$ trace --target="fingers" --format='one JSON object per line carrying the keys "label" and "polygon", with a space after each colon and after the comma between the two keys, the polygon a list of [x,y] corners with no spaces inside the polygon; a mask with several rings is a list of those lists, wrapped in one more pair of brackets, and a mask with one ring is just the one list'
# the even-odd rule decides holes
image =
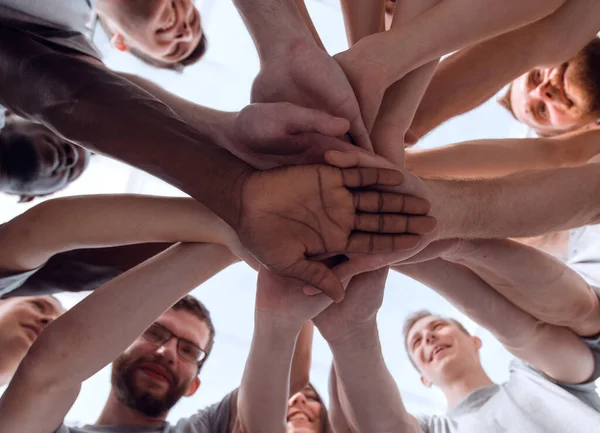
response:
{"label": "fingers", "polygon": [[406,133],[404,139],[405,147],[409,147],[414,145],[418,142],[419,138],[419,136],[409,129]]}
{"label": "fingers", "polygon": [[408,233],[417,234],[427,234],[432,232],[436,226],[436,222],[435,218],[428,216],[412,216],[392,214],[384,214],[356,213],[355,220],[354,230],[362,232],[398,234]]}
{"label": "fingers", "polygon": [[425,199],[409,195],[372,191],[357,191],[353,193],[354,204],[357,211],[376,213],[397,213],[417,215],[427,215],[430,210],[430,203]]}
{"label": "fingers", "polygon": [[349,260],[334,267],[332,270],[336,275],[339,280],[346,284],[355,276],[361,274],[383,268],[394,262],[398,261],[398,259],[405,258],[407,253],[396,252],[391,254],[363,255],[354,257]]}
{"label": "fingers", "polygon": [[322,111],[298,106],[287,103],[283,103],[279,114],[283,119],[287,132],[291,134],[297,134],[309,132],[314,132],[333,137],[341,136],[347,133],[350,127],[349,122],[345,119],[332,116]]}
{"label": "fingers", "polygon": [[358,232],[350,235],[344,253],[351,253],[365,254],[370,253],[389,253],[395,251],[403,251],[415,248],[420,244],[421,237],[415,234],[386,234],[364,233]]}
{"label": "fingers", "polygon": [[349,133],[354,144],[358,147],[373,153],[373,146],[371,141],[370,136],[363,120],[359,115],[350,123],[350,129]]}
{"label": "fingers", "polygon": [[377,167],[393,169],[397,167],[394,164],[382,157],[374,154],[363,151],[357,150],[350,152],[340,152],[336,150],[330,150],[325,153],[325,159],[328,164],[339,168],[362,167]]}
{"label": "fingers", "polygon": [[404,179],[402,172],[390,169],[376,168],[367,168],[360,167],[356,168],[352,168],[342,169],[341,172],[344,186],[350,188],[354,188],[378,185],[379,186],[397,186],[402,184]]}
{"label": "fingers", "polygon": [[344,296],[344,288],[342,284],[332,271],[325,265],[315,261],[305,260],[301,260],[288,269],[285,276],[299,279],[323,292],[335,302],[339,302],[343,300]]}

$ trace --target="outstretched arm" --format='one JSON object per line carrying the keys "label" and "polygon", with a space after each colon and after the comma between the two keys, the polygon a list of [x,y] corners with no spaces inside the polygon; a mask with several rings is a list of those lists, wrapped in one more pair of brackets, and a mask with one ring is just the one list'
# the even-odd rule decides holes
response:
{"label": "outstretched arm", "polygon": [[541,19],[558,9],[566,0],[515,2],[508,4],[504,1],[444,0],[424,13],[396,28],[364,38],[346,52],[337,56],[356,93],[363,117],[368,129],[372,125],[386,90],[394,83],[412,71],[444,55],[518,28]]}
{"label": "outstretched arm", "polygon": [[114,359],[162,313],[183,296],[235,260],[231,252],[223,246],[211,244],[186,244],[175,246],[111,281],[94,292],[46,328],[33,345],[20,365],[12,381],[0,400],[0,421],[3,433],[15,433],[26,431],[33,433],[51,433],[57,429],[77,397],[82,383]]}
{"label": "outstretched arm", "polygon": [[[495,286],[490,284],[468,266],[438,258],[418,264],[396,266],[394,269],[420,281],[432,288],[445,297],[455,306],[479,324],[491,331],[510,352],[556,380],[569,383],[581,383],[589,380],[595,370],[594,355],[576,333],[566,327],[544,322],[524,310],[501,294],[502,288],[499,284]],[[524,284],[524,277],[504,273],[502,277],[522,284],[515,287],[514,291],[520,291],[521,295],[532,299],[540,293],[535,294],[529,284]],[[573,290],[577,293],[577,288],[565,285],[559,288],[564,291]],[[544,270],[536,269],[527,276],[537,275]],[[497,272],[505,272],[508,270],[498,268]],[[447,257],[452,261],[452,252]]]}
{"label": "outstretched arm", "polygon": [[[447,58],[440,63],[420,105],[410,129],[418,136],[423,136],[445,121],[475,108],[493,96],[507,84],[519,76],[536,67],[557,65],[571,58],[595,36],[599,28],[600,4],[594,0],[568,0],[555,12],[543,19],[508,33],[464,49]],[[556,40],[555,36],[558,29],[563,29],[563,38]]]}
{"label": "outstretched arm", "polygon": [[[385,364],[381,348],[376,320],[376,316],[382,302],[385,282],[388,271],[386,268],[356,276],[349,284],[345,300],[341,303],[332,305],[314,319],[314,323],[328,343],[332,351],[337,382],[336,392],[339,398],[340,407],[333,408],[338,426],[348,425],[353,432],[384,432],[413,433],[420,432],[418,421],[406,411],[396,384]],[[342,414],[347,422],[343,422]]]}
{"label": "outstretched arm", "polygon": [[233,230],[206,207],[192,199],[128,195],[98,195],[62,198],[49,200],[34,207],[0,227],[0,242],[3,246],[0,252],[0,271],[5,272],[25,271],[39,267],[56,254],[77,249],[106,247],[153,242],[206,242],[226,245],[239,254],[243,254],[243,250]]}
{"label": "outstretched arm", "polygon": [[[544,138],[498,139],[469,141],[426,150],[409,150],[406,154],[406,168],[419,176],[432,178],[484,178],[497,177],[523,171],[575,166],[583,164],[600,153],[600,129],[572,133],[552,139]],[[396,145],[401,146],[401,137],[397,137]]]}

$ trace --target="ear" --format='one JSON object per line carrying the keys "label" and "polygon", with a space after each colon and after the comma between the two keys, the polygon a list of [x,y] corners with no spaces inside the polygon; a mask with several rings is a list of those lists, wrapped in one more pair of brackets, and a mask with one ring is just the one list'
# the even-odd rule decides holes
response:
{"label": "ear", "polygon": [[429,379],[424,376],[420,376],[420,380],[422,384],[428,388],[431,388],[433,384]]}
{"label": "ear", "polygon": [[184,395],[185,397],[189,397],[193,396],[200,386],[201,382],[198,376],[196,376],[193,381],[189,386]]}
{"label": "ear", "polygon": [[512,107],[510,99],[511,91],[511,87],[509,87],[509,88],[505,94],[497,99],[497,101],[501,106],[507,110],[512,113]]}
{"label": "ear", "polygon": [[112,45],[118,50],[122,52],[123,52],[127,51],[128,47],[122,34],[118,32],[115,32],[112,37],[111,40]]}
{"label": "ear", "polygon": [[18,203],[28,203],[34,200],[35,197],[31,196],[20,196]]}
{"label": "ear", "polygon": [[478,337],[473,335],[472,340],[477,351],[478,351],[482,348],[483,344],[482,340]]}

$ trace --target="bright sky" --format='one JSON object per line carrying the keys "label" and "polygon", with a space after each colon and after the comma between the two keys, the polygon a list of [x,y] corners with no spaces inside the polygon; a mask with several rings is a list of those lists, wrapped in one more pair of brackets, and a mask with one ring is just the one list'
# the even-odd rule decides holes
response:
{"label": "bright sky", "polygon": [[[105,60],[110,67],[146,76],[171,91],[200,104],[224,110],[238,110],[248,103],[251,82],[258,70],[258,59],[251,39],[230,0],[206,0],[199,4],[209,48],[206,58],[181,74],[154,70],[141,64],[128,55],[109,50],[106,39],[99,29],[96,39],[106,56]],[[202,385],[196,395],[179,403],[170,414],[169,420],[174,421],[218,400],[239,385],[249,347],[253,325],[253,308],[256,277],[254,271],[244,264],[236,264],[192,292],[211,309],[217,331],[215,348],[201,375]],[[399,386],[408,409],[413,412],[441,412],[444,408],[444,399],[440,392],[423,387],[406,357],[402,343],[401,330],[403,319],[411,312],[424,308],[460,319],[464,318],[443,299],[429,289],[416,282],[391,272],[386,288],[385,300],[378,319],[386,362]],[[130,192],[165,195],[181,195],[179,191],[146,174],[102,157],[95,157],[86,173],[70,187],[58,195],[69,195]],[[494,102],[490,101],[474,111],[447,123],[422,140],[419,147],[430,147],[480,138],[500,138],[523,136],[528,132]],[[306,0],[315,24],[329,52],[333,54],[347,48],[338,0]],[[92,423],[97,419],[109,390],[110,371],[108,366],[86,382],[78,399],[66,418],[69,423]],[[500,382],[508,378],[509,356],[494,338],[465,318],[468,328],[483,339],[482,361],[493,380]],[[326,398],[327,377],[331,356],[324,340],[317,336],[314,346],[312,382]],[[0,222],[6,221],[27,209],[30,205],[17,205],[12,197],[0,196]],[[78,296],[65,295],[61,298],[70,306],[78,300]],[[115,319],[107,311],[107,320]]]}

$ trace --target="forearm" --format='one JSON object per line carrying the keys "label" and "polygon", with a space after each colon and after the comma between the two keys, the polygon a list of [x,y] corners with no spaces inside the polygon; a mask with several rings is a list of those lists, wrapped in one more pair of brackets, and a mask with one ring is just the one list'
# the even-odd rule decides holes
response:
{"label": "forearm", "polygon": [[30,349],[17,371],[13,381],[3,396],[0,406],[0,418],[6,431],[41,431],[40,425],[49,431],[54,431],[63,420],[82,382],[94,374],[118,356],[163,312],[183,296],[232,262],[235,258],[225,247],[209,244],[185,244],[175,246],[106,284],[94,292],[46,328]]}
{"label": "forearm", "polygon": [[98,195],[62,198],[47,201],[29,210],[8,223],[5,227],[1,236],[5,254],[0,254],[0,265],[3,269],[18,270],[34,269],[46,262],[53,255],[73,249],[107,247],[152,242],[202,242],[222,244],[230,244],[236,236],[232,229],[206,207],[192,199],[186,198],[173,198],[132,195]]}
{"label": "forearm", "polygon": [[356,0],[342,0],[341,4],[348,43],[352,46],[361,39],[374,33],[384,31],[384,18],[385,0],[372,0],[368,1]]}
{"label": "forearm", "polygon": [[406,168],[421,177],[466,178],[486,178],[502,176],[522,171],[554,168],[563,166],[560,156],[559,147],[560,143],[555,140],[538,138],[536,139],[505,139],[479,140],[460,143],[424,150],[407,150],[406,155]]}
{"label": "forearm", "polygon": [[413,417],[406,412],[399,391],[393,378],[386,367],[381,348],[376,321],[374,320],[365,326],[343,338],[329,343],[333,354],[335,369],[339,383],[337,391],[344,394],[340,397],[343,407],[345,399],[348,404],[344,411],[347,419],[354,431],[363,432],[400,432],[404,433],[420,431]]}
{"label": "forearm", "polygon": [[237,203],[232,196],[240,193],[240,180],[249,173],[250,167],[213,143],[215,138],[200,133],[179,118],[171,109],[144,90],[110,71],[100,64],[54,51],[30,39],[19,31],[3,27],[0,31],[0,48],[4,61],[0,73],[3,82],[27,82],[27,86],[12,86],[1,90],[0,102],[18,113],[42,122],[64,136],[98,152],[107,154],[151,173],[190,194],[230,223],[238,217]]}
{"label": "forearm", "polygon": [[589,379],[594,369],[594,358],[588,347],[569,329],[541,322],[509,301],[475,274],[467,267],[440,259],[436,259],[418,264],[394,267],[394,269],[417,280],[430,287],[443,296],[458,309],[480,325],[490,331],[511,353],[557,380],[572,383],[581,383]]}
{"label": "forearm", "polygon": [[298,9],[300,13],[305,24],[308,28],[318,46],[325,51],[325,48],[319,34],[318,33],[311,18],[305,3],[305,0],[295,0]]}
{"label": "forearm", "polygon": [[600,334],[600,303],[598,296],[582,277],[559,260],[536,249],[508,240],[474,240],[461,242],[459,247],[446,259],[468,267],[484,281],[512,303],[537,319],[550,324],[566,327],[583,336]]}
{"label": "forearm", "polygon": [[[413,120],[416,111],[436,68],[439,59],[435,59],[411,72],[406,76],[395,83],[386,91],[374,130],[374,145],[376,153],[387,158],[403,167],[405,162],[404,139],[407,131]],[[396,29],[438,4],[439,0],[416,1],[412,0],[402,0],[397,2],[391,28]],[[381,140],[377,138],[381,130],[382,135]]]}
{"label": "forearm", "polygon": [[518,3],[511,3],[509,8],[504,1],[452,0],[445,0],[399,28],[383,33],[371,36],[369,42],[371,50],[371,57],[383,64],[383,71],[386,81],[391,84],[401,78],[409,72],[443,55],[500,35],[541,19],[550,14],[563,4],[565,0],[544,1],[540,0]]}
{"label": "forearm", "polygon": [[256,313],[254,335],[238,395],[238,421],[244,433],[284,433],[286,429],[287,402],[289,397],[290,371],[295,344],[300,328],[293,326],[284,326]]}
{"label": "forearm", "polygon": [[437,218],[438,222],[437,230],[440,238],[497,238],[534,236],[546,233],[564,230],[600,222],[600,209],[598,209],[598,194],[600,190],[600,163],[589,163],[581,166],[520,173],[501,178],[490,179],[457,181],[451,180],[426,180],[425,185],[429,188],[428,199],[432,205],[431,215]]}
{"label": "forearm", "polygon": [[297,338],[291,366],[290,381],[290,396],[301,390],[309,384],[310,378],[310,371],[312,360],[312,349],[314,330],[314,325],[309,321],[304,324]]}
{"label": "forearm", "polygon": [[[553,66],[573,57],[598,32],[598,18],[600,5],[594,0],[569,0],[552,14],[541,20],[462,50],[445,59],[440,63],[420,105],[410,129],[419,136],[423,136],[448,119],[472,110],[492,97],[503,87],[516,78],[537,66]],[[548,40],[554,40],[558,29],[568,29],[558,43],[548,44]]]}
{"label": "forearm", "polygon": [[255,43],[261,60],[278,55],[283,50],[287,50],[297,42],[316,43],[309,29],[305,23],[302,14],[297,5],[295,0],[234,0],[234,3],[246,25]]}

